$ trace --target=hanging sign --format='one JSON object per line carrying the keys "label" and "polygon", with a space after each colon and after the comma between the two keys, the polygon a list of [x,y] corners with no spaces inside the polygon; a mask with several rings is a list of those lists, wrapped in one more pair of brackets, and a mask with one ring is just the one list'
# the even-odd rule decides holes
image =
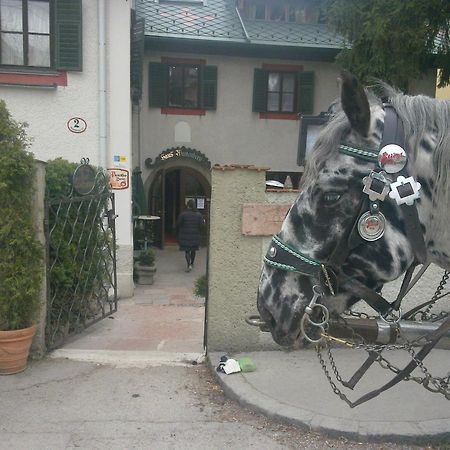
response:
{"label": "hanging sign", "polygon": [[72,183],[73,187],[77,193],[81,195],[85,195],[89,194],[93,191],[95,186],[96,172],[93,167],[89,165],[89,158],[82,158],[81,163],[75,170],[72,179]]}
{"label": "hanging sign", "polygon": [[87,128],[87,124],[85,120],[79,117],[75,117],[70,119],[67,123],[68,130],[74,133],[83,133]]}
{"label": "hanging sign", "polygon": [[129,171],[125,169],[114,168],[110,168],[108,171],[110,178],[110,185],[113,190],[123,190],[129,188]]}

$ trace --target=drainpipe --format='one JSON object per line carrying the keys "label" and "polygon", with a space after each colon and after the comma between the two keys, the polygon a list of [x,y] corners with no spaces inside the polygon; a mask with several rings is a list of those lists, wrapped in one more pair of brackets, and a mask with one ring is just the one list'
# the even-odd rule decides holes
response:
{"label": "drainpipe", "polygon": [[99,79],[99,166],[107,168],[107,115],[106,88],[107,84],[106,73],[106,21],[105,0],[98,0],[98,47]]}

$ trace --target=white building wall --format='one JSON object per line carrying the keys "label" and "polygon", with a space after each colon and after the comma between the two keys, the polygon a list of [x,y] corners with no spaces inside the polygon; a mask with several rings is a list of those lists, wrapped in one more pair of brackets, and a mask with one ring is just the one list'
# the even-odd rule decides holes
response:
{"label": "white building wall", "polygon": [[[28,123],[27,135],[32,141],[30,147],[36,158],[44,161],[60,157],[78,163],[82,157],[88,157],[92,165],[100,165],[105,159],[99,156],[99,100],[98,19],[97,0],[83,0],[83,72],[67,72],[67,86],[60,86],[53,88],[39,88],[20,86],[8,86],[0,85],[0,98],[4,100],[15,120]],[[130,14],[131,2],[120,0],[106,0],[107,42],[107,107],[109,112],[107,116],[108,128],[106,162],[111,163],[114,154],[125,156],[127,169],[131,159],[131,130],[129,78]],[[118,278],[119,294],[123,297],[131,296],[133,291],[132,266],[131,185],[128,190],[116,191],[116,211],[119,216],[116,222],[118,253]],[[66,123],[73,117],[81,117],[87,122],[87,128],[84,133],[76,134],[69,131]]]}

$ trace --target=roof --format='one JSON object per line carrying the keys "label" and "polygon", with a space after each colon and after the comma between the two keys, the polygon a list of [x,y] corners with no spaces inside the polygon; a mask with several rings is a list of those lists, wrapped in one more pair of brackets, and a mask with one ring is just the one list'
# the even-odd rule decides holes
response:
{"label": "roof", "polygon": [[204,2],[181,1],[175,2],[159,3],[152,0],[138,0],[136,7],[137,15],[145,19],[145,37],[166,38],[177,38],[204,41],[213,41],[256,45],[285,46],[334,49],[340,49],[343,45],[343,39],[329,31],[325,24],[303,24],[255,21],[242,19],[236,9],[236,0],[208,0]]}

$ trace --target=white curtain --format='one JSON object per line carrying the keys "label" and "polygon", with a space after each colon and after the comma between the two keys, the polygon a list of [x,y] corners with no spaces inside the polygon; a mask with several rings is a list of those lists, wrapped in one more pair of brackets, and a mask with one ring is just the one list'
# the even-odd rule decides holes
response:
{"label": "white curtain", "polygon": [[[51,65],[50,56],[50,9],[48,0],[28,0],[28,66],[48,67]],[[24,65],[23,46],[23,35],[8,33],[9,31],[23,32],[22,15],[22,0],[1,0],[1,6],[2,54],[2,64],[20,65]]]}
{"label": "white curtain", "polygon": [[1,7],[0,11],[1,17],[1,28],[2,32],[1,41],[1,58],[2,64],[22,65],[24,64],[23,51],[23,35],[21,34],[3,33],[7,31],[23,32],[22,15],[22,0],[1,0]]}

